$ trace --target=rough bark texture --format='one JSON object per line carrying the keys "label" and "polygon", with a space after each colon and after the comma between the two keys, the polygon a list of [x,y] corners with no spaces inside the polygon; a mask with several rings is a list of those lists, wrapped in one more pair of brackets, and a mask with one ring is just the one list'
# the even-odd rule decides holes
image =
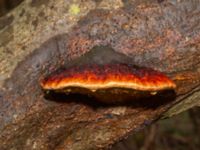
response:
{"label": "rough bark texture", "polygon": [[[106,148],[123,138],[127,136],[130,132],[139,130],[162,116],[167,117],[177,114],[194,106],[200,106],[200,20],[200,2],[197,0],[181,0],[183,1],[167,0],[160,1],[152,0],[122,0],[89,0],[85,1],[77,0],[27,0],[22,3],[14,10],[0,19],[0,125],[0,149],[93,149]],[[51,100],[46,98],[39,85],[39,80],[46,75],[61,67],[65,66],[76,58],[80,57],[92,49],[95,46],[106,46],[111,47],[116,51],[124,54],[128,56],[133,60],[130,63],[140,66],[149,67],[163,72],[173,79],[177,85],[176,93],[176,97],[170,95],[158,96],[151,100],[142,100],[142,102],[132,103],[121,105],[105,105],[94,101],[85,97],[55,97]]]}

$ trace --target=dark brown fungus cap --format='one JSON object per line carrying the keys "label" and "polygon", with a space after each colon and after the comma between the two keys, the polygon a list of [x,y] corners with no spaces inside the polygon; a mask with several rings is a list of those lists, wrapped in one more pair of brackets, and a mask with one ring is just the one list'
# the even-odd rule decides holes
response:
{"label": "dark brown fungus cap", "polygon": [[168,90],[172,90],[176,87],[175,83],[171,80],[164,74],[154,70],[146,68],[141,68],[130,65],[124,64],[108,64],[100,65],[94,64],[96,65],[85,65],[81,66],[71,67],[59,73],[51,75],[42,81],[41,80],[41,85],[44,90],[53,90],[61,92],[72,93],[82,93],[92,95],[96,97],[100,100],[105,102],[122,101],[128,98],[138,94],[139,93],[146,93],[155,94],[159,91]]}

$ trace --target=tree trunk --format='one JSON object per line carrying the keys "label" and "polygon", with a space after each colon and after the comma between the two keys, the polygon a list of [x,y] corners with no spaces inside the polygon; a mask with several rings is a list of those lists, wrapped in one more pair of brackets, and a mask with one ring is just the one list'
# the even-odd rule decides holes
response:
{"label": "tree trunk", "polygon": [[[200,1],[188,0],[177,1],[165,0],[161,1],[155,0],[142,0],[138,1],[130,0],[89,0],[85,1],[79,0],[25,0],[15,9],[5,16],[0,19],[0,125],[0,149],[94,149],[107,148],[114,143],[127,136],[132,132],[136,131],[163,117],[170,117],[195,106],[200,106],[200,20]],[[46,98],[39,84],[40,79],[52,72],[70,63],[76,58],[81,57],[95,46],[103,47],[107,46],[130,57],[133,64],[150,68],[161,71],[167,75],[176,83],[177,87],[175,91],[175,95],[168,94],[157,97],[152,100],[147,99],[136,103],[132,102],[127,104],[119,105],[105,105],[84,97],[53,97],[53,100]]]}

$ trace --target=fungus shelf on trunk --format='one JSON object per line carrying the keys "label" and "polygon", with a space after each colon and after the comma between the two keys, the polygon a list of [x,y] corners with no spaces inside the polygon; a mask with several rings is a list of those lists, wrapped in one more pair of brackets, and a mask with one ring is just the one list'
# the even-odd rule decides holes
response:
{"label": "fungus shelf on trunk", "polygon": [[[149,68],[141,67],[136,66],[131,64],[110,59],[110,61],[107,61],[106,57],[102,57],[108,53],[107,57],[113,53],[115,55],[119,55],[124,58],[123,54],[119,54],[110,48],[109,50],[104,52],[100,51],[99,53],[104,53],[101,55],[95,55],[101,57],[100,59],[92,59],[92,55],[86,53],[83,57],[91,58],[91,61],[86,63],[79,63],[66,68],[63,70],[58,71],[52,74],[45,78],[41,81],[41,85],[44,90],[47,90],[59,92],[63,92],[67,94],[72,94],[76,93],[83,94],[96,97],[100,101],[108,103],[121,102],[140,98],[149,97],[158,93],[168,90],[172,90],[176,87],[175,83],[162,73]],[[93,50],[93,53],[97,53],[98,48]],[[100,64],[97,60],[101,60]],[[121,60],[126,60],[125,58]],[[106,62],[101,62],[104,60]]]}

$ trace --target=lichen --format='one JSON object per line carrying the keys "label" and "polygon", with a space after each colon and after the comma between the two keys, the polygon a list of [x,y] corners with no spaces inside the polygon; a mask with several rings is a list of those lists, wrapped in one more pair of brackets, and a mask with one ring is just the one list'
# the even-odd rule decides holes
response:
{"label": "lichen", "polygon": [[76,15],[80,13],[80,8],[78,4],[71,4],[69,9],[69,13],[73,15]]}

